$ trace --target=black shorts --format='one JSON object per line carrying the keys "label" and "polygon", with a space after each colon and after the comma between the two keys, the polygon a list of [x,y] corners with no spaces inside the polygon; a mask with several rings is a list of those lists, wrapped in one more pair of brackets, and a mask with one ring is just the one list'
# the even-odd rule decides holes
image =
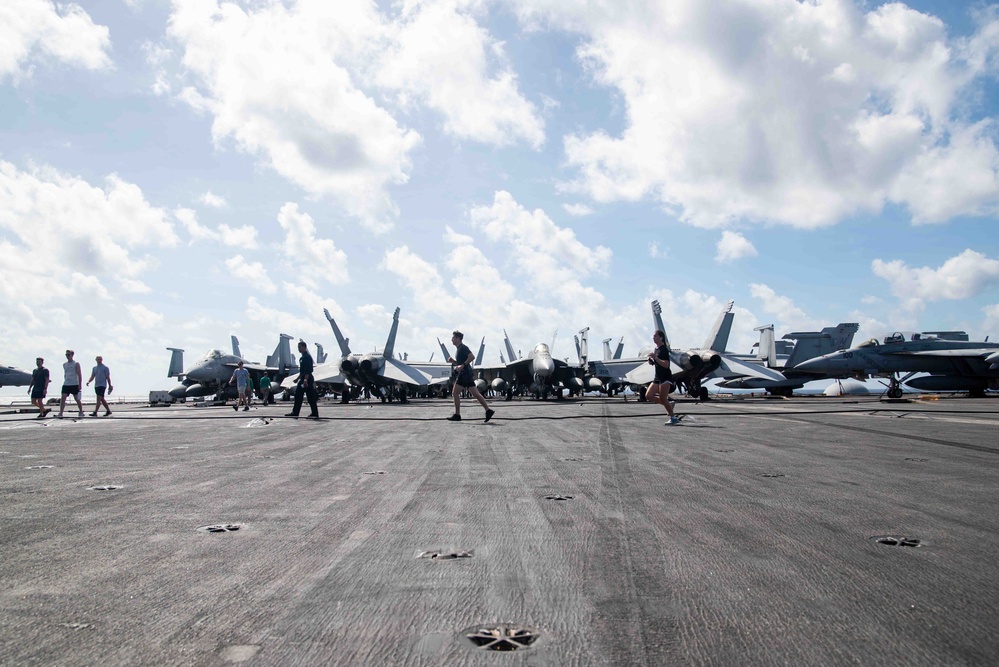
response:
{"label": "black shorts", "polygon": [[79,385],[62,385],[62,396],[74,395],[78,394],[80,389]]}
{"label": "black shorts", "polygon": [[95,386],[95,394],[102,397],[105,396],[106,388],[106,386]]}
{"label": "black shorts", "polygon": [[668,384],[672,385],[673,383],[672,377],[660,380],[658,379],[653,380],[651,384],[655,385]]}
{"label": "black shorts", "polygon": [[45,399],[45,392],[42,390],[32,390],[31,395],[31,400],[41,399]]}

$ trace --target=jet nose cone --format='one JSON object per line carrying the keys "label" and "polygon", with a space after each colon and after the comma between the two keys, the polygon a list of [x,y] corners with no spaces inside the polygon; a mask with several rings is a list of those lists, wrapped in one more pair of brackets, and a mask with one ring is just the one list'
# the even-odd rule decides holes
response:
{"label": "jet nose cone", "polygon": [[535,373],[542,377],[548,377],[552,374],[554,367],[553,361],[549,358],[537,358],[535,361]]}
{"label": "jet nose cone", "polygon": [[186,377],[192,380],[200,382],[209,379],[208,376],[209,375],[207,367],[203,365],[199,366],[192,367],[186,374]]}

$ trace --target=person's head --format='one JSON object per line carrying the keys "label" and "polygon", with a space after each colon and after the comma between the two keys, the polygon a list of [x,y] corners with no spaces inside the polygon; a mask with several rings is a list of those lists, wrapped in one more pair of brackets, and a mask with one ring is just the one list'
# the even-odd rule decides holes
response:
{"label": "person's head", "polygon": [[75,352],[72,350],[67,349],[65,353],[67,359],[72,360],[74,356]]}
{"label": "person's head", "polygon": [[306,342],[304,341],[299,341],[298,346],[298,350],[301,352],[307,352],[308,346]]}
{"label": "person's head", "polygon": [[42,357],[38,357],[37,359],[36,357],[36,363],[37,367],[41,368],[43,366],[44,360]]}
{"label": "person's head", "polygon": [[665,343],[665,335],[664,331],[660,330],[656,330],[653,335],[653,340],[657,345],[661,345]]}
{"label": "person's head", "polygon": [[244,362],[243,361],[239,361],[237,364],[238,368],[242,368],[244,364]]}
{"label": "person's head", "polygon": [[452,336],[452,343],[455,345],[460,345],[463,340],[463,333],[457,330],[454,330]]}
{"label": "person's head", "polygon": [[99,355],[95,357],[97,364],[102,364],[103,362],[103,357]]}

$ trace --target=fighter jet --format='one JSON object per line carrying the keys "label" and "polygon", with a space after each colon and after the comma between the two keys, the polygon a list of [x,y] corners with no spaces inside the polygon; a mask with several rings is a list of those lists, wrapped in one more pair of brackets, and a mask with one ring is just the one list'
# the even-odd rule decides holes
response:
{"label": "fighter jet", "polygon": [[32,378],[32,374],[10,366],[0,366],[0,386],[27,386],[31,384]]}
{"label": "fighter jet", "polygon": [[817,373],[799,370],[799,365],[804,361],[850,347],[855,333],[859,330],[859,323],[841,323],[835,327],[826,327],[818,332],[793,332],[784,335],[780,341],[775,341],[773,324],[758,328],[760,339],[756,355],[747,357],[740,355],[735,356],[749,363],[756,363],[781,372],[785,380],[775,380],[753,377],[742,377],[718,382],[718,387],[744,389],[762,389],[773,395],[792,396],[795,389],[800,389],[807,382],[828,377]]}
{"label": "fighter jet", "polygon": [[535,345],[526,357],[516,354],[506,331],[504,330],[504,344],[507,354],[505,363],[489,366],[479,366],[476,370],[477,375],[494,391],[505,396],[510,401],[515,393],[519,395],[528,394],[537,399],[546,399],[551,395],[559,399],[563,398],[565,389],[574,394],[582,389],[583,369],[571,367],[567,362],[553,357],[550,346],[543,342]]}
{"label": "fighter jet", "polygon": [[[896,332],[879,341],[875,337],[852,348],[828,354],[803,362],[796,367],[799,371],[823,373],[831,377],[856,377],[861,380],[870,377],[888,378],[887,395],[891,398],[900,398],[903,393],[901,385],[905,384],[916,389],[931,391],[967,391],[973,396],[983,396],[986,389],[999,389],[999,343],[968,341],[964,332],[938,332],[908,333]],[[929,373],[925,376],[909,379],[918,373]],[[907,374],[900,380],[899,373]],[[949,338],[940,338],[941,333]]]}
{"label": "fighter jet", "polygon": [[289,342],[292,337],[286,334],[280,334],[279,342],[273,354],[268,357],[266,365],[245,360],[238,354],[239,350],[238,340],[232,335],[233,354],[227,355],[216,349],[210,350],[185,370],[183,356],[184,350],[177,348],[167,348],[172,354],[167,376],[176,378],[182,382],[168,393],[174,398],[187,398],[209,396],[220,396],[235,397],[236,388],[228,386],[233,372],[241,360],[250,372],[251,377],[255,383],[264,372],[268,373],[274,381],[279,382],[289,374],[297,371],[297,363],[291,354]]}
{"label": "fighter jet", "polygon": [[[334,334],[342,355],[338,360],[316,366],[314,373],[317,384],[339,387],[342,402],[347,403],[352,397],[357,398],[364,389],[377,396],[384,402],[396,399],[406,403],[408,393],[411,389],[429,386],[432,378],[409,364],[394,357],[394,350],[399,320],[400,308],[394,310],[392,325],[385,346],[381,352],[363,353],[351,353],[348,340],[342,334],[337,324],[327,309],[323,310]],[[294,383],[298,378],[289,378],[289,383]]]}
{"label": "fighter jet", "polygon": [[[708,399],[708,391],[701,383],[708,378],[756,377],[776,381],[785,379],[782,374],[759,364],[748,363],[724,351],[727,345],[734,316],[731,311],[735,302],[729,301],[723,309],[703,347],[684,350],[675,349],[671,344],[671,367],[674,383],[688,394],[703,400]],[[592,374],[602,379],[605,384],[628,384],[639,393],[640,400],[644,400],[644,393],[640,389],[650,384],[654,377],[654,366],[648,363],[647,354],[650,348],[642,349],[638,358],[591,362]],[[661,308],[658,301],[652,301],[653,328],[667,332],[661,316]]]}

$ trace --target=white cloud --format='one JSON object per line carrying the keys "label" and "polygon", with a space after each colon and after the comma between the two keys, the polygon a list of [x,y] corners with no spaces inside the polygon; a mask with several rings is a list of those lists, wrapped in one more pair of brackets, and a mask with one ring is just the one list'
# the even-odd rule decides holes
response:
{"label": "white cloud", "polygon": [[658,241],[652,241],[652,243],[650,244],[648,252],[650,257],[654,259],[662,259],[668,257],[668,250],[660,248]]}
{"label": "white cloud", "polygon": [[230,246],[239,247],[251,250],[257,249],[259,246],[257,229],[249,225],[234,228],[224,224],[220,224],[218,229],[219,236],[223,243]]}
{"label": "white cloud", "polygon": [[982,309],[985,319],[982,325],[983,334],[990,337],[990,341],[995,342],[999,337],[999,304],[993,304]]}
{"label": "white cloud", "polygon": [[121,277],[115,277],[118,283],[123,291],[130,294],[142,294],[151,292],[151,288],[142,281]]}
{"label": "white cloud", "polygon": [[735,220],[775,222],[806,228],[832,224],[849,215],[880,210],[887,202],[907,206],[916,222],[938,221],[961,215],[989,215],[999,209],[999,157],[991,121],[969,123],[968,104],[985,74],[995,73],[999,26],[995,13],[983,13],[978,31],[967,41],[949,39],[943,22],[899,3],[886,3],[866,11],[866,4],[847,0],[816,2],[724,2],[640,0],[632,3],[564,2],[557,0],[518,0],[521,21],[535,29],[568,30],[581,36],[577,53],[597,82],[619,95],[625,110],[624,128],[616,135],[602,129],[565,136],[566,162],[578,172],[564,190],[584,194],[599,202],[652,199],[687,222],[706,227],[723,227]]}
{"label": "white cloud", "polygon": [[0,230],[7,230],[18,243],[5,242],[6,247],[17,256],[6,260],[6,265],[26,261],[25,274],[9,275],[9,284],[17,284],[23,278],[34,284],[32,299],[44,301],[63,292],[60,283],[65,283],[72,273],[101,278],[106,276],[134,278],[157,263],[151,256],[136,256],[133,252],[176,245],[177,238],[163,211],[150,205],[138,187],[113,175],[106,177],[105,188],[94,187],[77,177],[68,176],[46,167],[26,172],[9,163],[0,161]]}
{"label": "white cloud", "polygon": [[296,276],[312,286],[321,279],[331,284],[343,284],[349,282],[346,253],[336,247],[332,240],[316,238],[316,226],[312,216],[299,212],[297,204],[285,203],[278,213],[278,222],[286,234],[282,248],[286,259]]}
{"label": "white cloud", "polygon": [[924,302],[970,298],[999,283],[999,261],[967,248],[960,254],[947,260],[938,268],[926,267],[916,268],[910,267],[901,260],[887,261],[876,259],[871,263],[874,274],[888,281],[892,293],[902,301],[903,307],[909,310],[920,310]]}
{"label": "white cloud", "polygon": [[232,276],[246,283],[248,287],[259,290],[267,294],[273,294],[278,290],[269,277],[265,267],[260,262],[249,262],[241,255],[237,255],[226,260],[225,264]]}
{"label": "white cloud", "polygon": [[218,144],[231,138],[239,150],[251,155],[315,197],[327,195],[373,230],[386,230],[397,212],[387,192],[390,185],[406,182],[410,165],[409,153],[421,140],[415,132],[403,129],[391,115],[354,84],[356,78],[345,65],[359,66],[380,50],[382,29],[375,5],[366,3],[300,3],[288,9],[281,3],[269,3],[246,10],[232,3],[221,4],[204,0],[178,0],[174,3],[168,34],[181,45],[183,70],[195,87],[187,86],[182,98],[197,109],[207,111],[213,115],[212,136]]}
{"label": "white cloud", "polygon": [[385,29],[391,34],[390,44],[381,55],[377,81],[382,87],[424,100],[427,106],[444,115],[444,131],[460,139],[469,139],[499,146],[525,141],[534,148],[540,148],[544,140],[543,123],[536,108],[518,92],[516,73],[504,62],[503,45],[476,22],[474,12],[481,3],[461,0],[432,0],[403,3],[400,18]]}
{"label": "white cloud", "polygon": [[591,215],[594,213],[594,209],[584,204],[575,204],[563,203],[562,208],[570,215],[576,217],[583,217]]}
{"label": "white cloud", "polygon": [[453,245],[467,245],[473,243],[474,239],[470,236],[459,233],[449,226],[445,226],[445,232],[443,237],[446,242]]}
{"label": "white cloud", "polygon": [[199,197],[198,201],[208,206],[215,208],[224,208],[228,205],[226,201],[223,197],[214,194],[209,190]]}
{"label": "white cloud", "polygon": [[818,323],[808,317],[802,309],[795,305],[792,299],[778,294],[771,288],[764,284],[750,284],[750,291],[751,295],[762,302],[764,312],[775,315],[778,319],[780,329],[797,330],[818,330]]}
{"label": "white cloud", "polygon": [[143,305],[139,304],[128,304],[126,308],[133,321],[142,329],[153,329],[161,325],[163,321],[163,315],[155,312]]}
{"label": "white cloud", "polygon": [[11,75],[16,80],[31,72],[25,69],[25,64],[38,59],[38,54],[43,54],[67,64],[93,70],[110,67],[112,63],[108,54],[111,47],[108,28],[94,23],[85,10],[75,3],[57,4],[49,0],[4,0],[0,5],[0,81]]}
{"label": "white cloud", "polygon": [[720,263],[724,263],[731,262],[746,257],[756,257],[758,253],[754,246],[743,236],[735,232],[728,231],[724,231],[720,239],[717,244],[717,252],[715,260]]}
{"label": "white cloud", "polygon": [[232,247],[239,247],[250,250],[258,249],[259,245],[257,228],[249,225],[234,228],[222,223],[215,230],[203,225],[198,221],[197,214],[193,209],[179,208],[173,212],[174,216],[181,224],[191,237],[190,243],[197,241],[216,241]]}

